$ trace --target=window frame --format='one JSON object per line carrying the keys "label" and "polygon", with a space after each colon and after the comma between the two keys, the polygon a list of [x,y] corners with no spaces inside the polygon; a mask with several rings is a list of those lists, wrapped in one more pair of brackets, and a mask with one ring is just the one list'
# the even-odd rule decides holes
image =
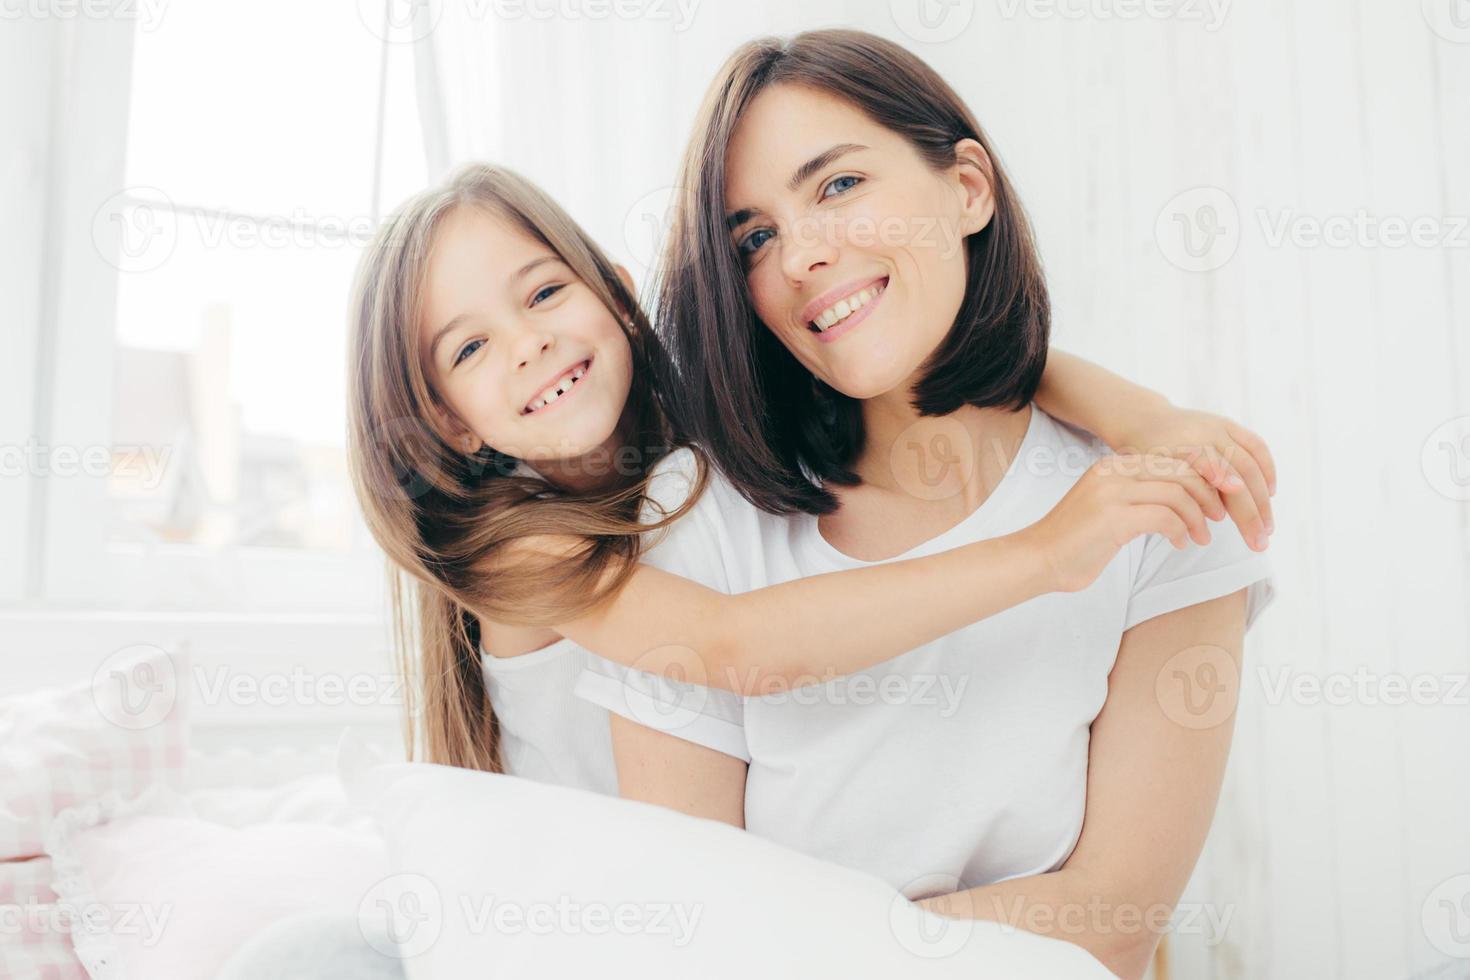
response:
{"label": "window frame", "polygon": [[[94,241],[94,220],[109,201],[130,200],[125,183],[135,24],[130,19],[80,19],[50,24],[54,32],[48,187],[44,216],[40,313],[21,330],[30,330],[35,349],[29,381],[34,387],[32,418],[20,421],[14,434],[53,451],[65,446],[80,454],[96,447],[111,447],[111,405],[115,359],[119,268]],[[41,473],[16,483],[24,504],[0,529],[23,540],[26,559],[17,582],[0,581],[0,600],[62,608],[138,608],[256,612],[315,611],[383,615],[387,591],[385,558],[367,535],[355,535],[353,547],[337,553],[244,544],[221,550],[193,544],[140,545],[109,540],[110,500],[106,475]],[[379,67],[371,210],[373,222],[379,221],[390,41],[384,37]],[[191,206],[148,200],[147,204],[185,216],[198,210]],[[421,76],[432,67],[419,64],[432,48],[415,44],[415,72]],[[220,210],[234,220],[281,220]],[[437,127],[421,119],[425,138]]]}

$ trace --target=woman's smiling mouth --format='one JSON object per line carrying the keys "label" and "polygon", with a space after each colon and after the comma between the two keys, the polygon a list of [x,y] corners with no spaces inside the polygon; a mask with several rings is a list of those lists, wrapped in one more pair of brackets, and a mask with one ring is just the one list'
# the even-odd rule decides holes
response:
{"label": "woman's smiling mouth", "polygon": [[885,276],[850,284],[826,294],[805,309],[807,329],[816,334],[821,342],[832,342],[850,330],[865,318],[878,303],[888,284],[889,278]]}
{"label": "woman's smiling mouth", "polygon": [[560,401],[579,385],[592,364],[592,358],[588,358],[563,373],[524,406],[521,413],[524,416],[543,412],[552,405]]}

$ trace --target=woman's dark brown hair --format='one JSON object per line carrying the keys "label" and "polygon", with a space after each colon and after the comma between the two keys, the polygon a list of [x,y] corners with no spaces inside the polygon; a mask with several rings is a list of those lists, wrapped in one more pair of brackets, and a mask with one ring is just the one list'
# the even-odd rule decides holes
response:
{"label": "woman's dark brown hair", "polygon": [[1044,367],[1049,338],[1049,300],[1029,224],[1010,183],[972,112],[935,71],[906,49],[871,34],[847,30],[824,30],[747,42],[728,59],[706,95],[682,163],[676,219],[670,231],[655,318],[682,380],[671,411],[747,499],[769,513],[831,513],[837,498],[820,484],[855,485],[861,481],[851,468],[866,440],[860,402],[817,381],[760,321],[749,298],[743,263],[729,235],[725,219],[726,151],[745,110],[760,92],[776,84],[799,85],[841,97],[883,126],[906,138],[937,172],[956,165],[955,143],[968,137],[982,144],[990,160],[995,212],[986,228],[966,238],[967,288],[951,330],[926,363],[912,396],[921,415],[942,417],[964,406],[1022,408],[1033,398]]}

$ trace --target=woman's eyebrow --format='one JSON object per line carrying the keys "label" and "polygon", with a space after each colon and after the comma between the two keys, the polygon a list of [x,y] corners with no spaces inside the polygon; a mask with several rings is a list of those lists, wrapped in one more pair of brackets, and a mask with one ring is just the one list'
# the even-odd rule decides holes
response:
{"label": "woman's eyebrow", "polygon": [[[865,144],[841,143],[833,146],[815,156],[798,167],[786,185],[790,191],[794,192],[815,174],[849,153],[869,149]],[[760,213],[759,209],[746,208],[730,213],[726,219],[727,229],[732,231]]]}
{"label": "woman's eyebrow", "polygon": [[868,149],[867,146],[849,143],[835,145],[812,158],[797,168],[788,182],[788,190],[795,191],[816,173],[848,153]]}

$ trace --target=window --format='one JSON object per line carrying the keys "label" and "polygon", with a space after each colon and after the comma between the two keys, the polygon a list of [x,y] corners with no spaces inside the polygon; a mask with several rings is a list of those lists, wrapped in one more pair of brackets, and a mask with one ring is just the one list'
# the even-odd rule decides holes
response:
{"label": "window", "polygon": [[[109,353],[110,394],[104,398],[68,372],[63,343],[52,383],[58,400],[78,400],[103,416],[113,465],[89,496],[66,489],[50,500],[46,551],[52,570],[101,564],[107,571],[69,598],[155,608],[380,609],[378,552],[363,527],[345,461],[347,299],[357,259],[385,210],[425,184],[427,170],[415,96],[413,46],[387,41],[373,25],[373,3],[315,5],[270,1],[248,5],[170,5],[159,22],[134,26],[121,187],[95,214],[93,234],[116,272],[115,315],[93,336]],[[94,504],[104,516],[67,521]]]}

